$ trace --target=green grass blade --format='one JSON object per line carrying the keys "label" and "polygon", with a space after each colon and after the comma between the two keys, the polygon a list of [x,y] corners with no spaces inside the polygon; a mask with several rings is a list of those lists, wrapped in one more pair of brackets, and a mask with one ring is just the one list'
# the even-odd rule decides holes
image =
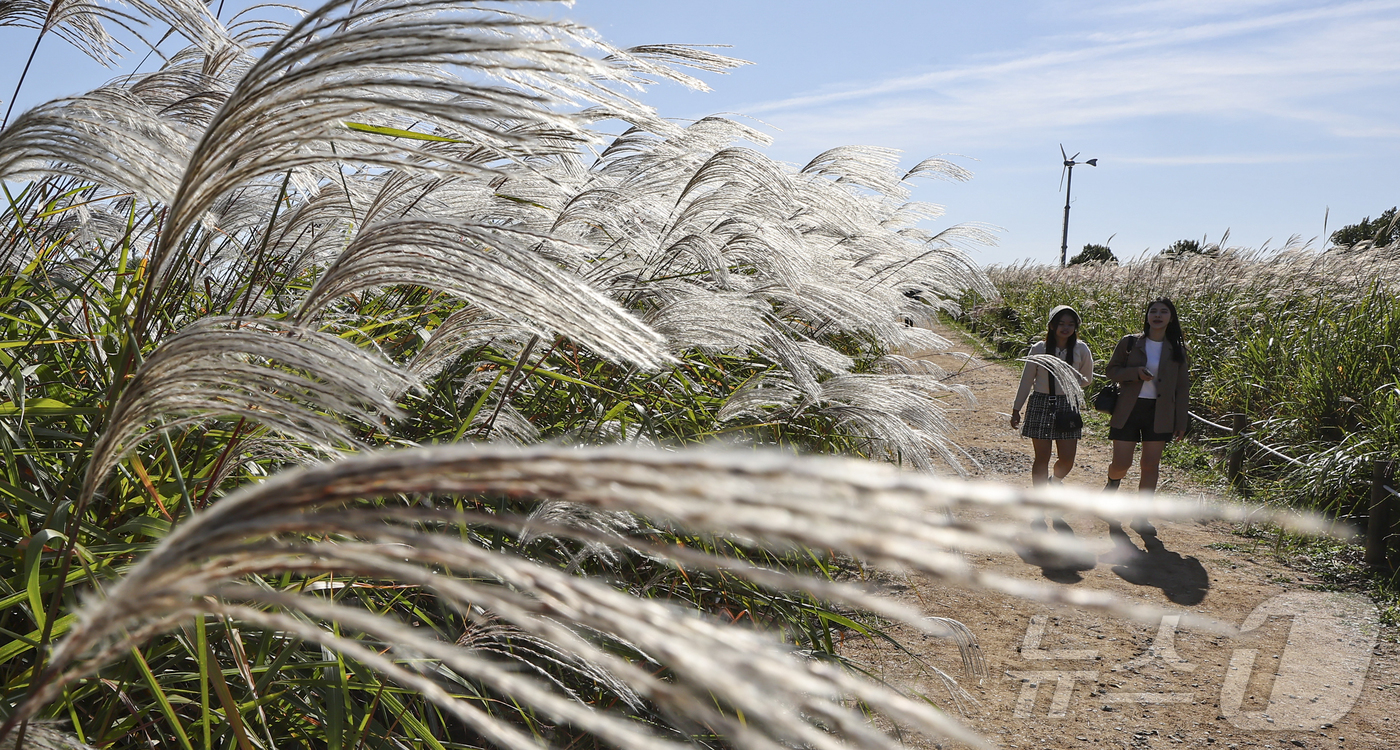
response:
{"label": "green grass blade", "polygon": [[184,750],[194,750],[183,725],[168,696],[151,670],[140,649],[134,647],[131,652],[149,688],[157,700],[166,719],[168,724],[174,732]]}

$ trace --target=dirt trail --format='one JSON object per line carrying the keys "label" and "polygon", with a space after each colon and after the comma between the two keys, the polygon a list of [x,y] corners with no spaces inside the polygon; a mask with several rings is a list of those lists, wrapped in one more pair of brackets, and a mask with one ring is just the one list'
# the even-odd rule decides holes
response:
{"label": "dirt trail", "polygon": [[[1066,532],[1085,540],[1099,556],[1092,570],[1046,571],[1013,555],[968,555],[972,563],[1011,576],[1063,586],[1112,591],[1122,597],[1186,613],[1197,613],[1252,630],[1236,639],[1188,629],[1170,616],[1153,625],[1030,603],[998,594],[974,593],[938,585],[921,576],[885,575],[876,582],[889,594],[933,616],[953,617],[968,626],[978,639],[988,675],[980,681],[960,674],[957,647],[898,626],[892,632],[904,642],[918,644],[914,656],[953,675],[976,700],[963,719],[1002,748],[1349,748],[1389,750],[1400,748],[1400,652],[1393,635],[1365,626],[1370,614],[1347,597],[1317,591],[1318,581],[1271,558],[1269,543],[1253,544],[1223,523],[1156,523],[1158,535],[1110,534],[1103,520],[1070,515]],[[1028,486],[1032,446],[1006,423],[1019,375],[1013,367],[983,359],[986,350],[952,330],[942,330],[958,351],[975,356],[951,382],[972,387],[980,406],[958,415],[955,439],[983,464],[973,476]],[[941,705],[948,705],[948,692],[914,657],[861,639],[849,639],[844,651],[887,681],[923,692]],[[1067,485],[1101,489],[1110,454],[1105,425],[1089,424]],[[1191,496],[1210,493],[1171,468],[1163,468],[1162,491]],[[951,371],[961,366],[953,356],[929,355]],[[1136,487],[1136,471],[1123,481],[1124,489]]]}

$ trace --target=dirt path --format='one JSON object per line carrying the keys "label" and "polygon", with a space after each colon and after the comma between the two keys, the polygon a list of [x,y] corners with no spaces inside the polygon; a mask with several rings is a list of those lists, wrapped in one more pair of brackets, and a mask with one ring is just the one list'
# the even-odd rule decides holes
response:
{"label": "dirt path", "polygon": [[[1099,556],[1095,568],[1078,571],[1045,571],[1013,555],[968,555],[972,562],[1011,576],[1063,586],[1109,590],[1125,598],[1188,613],[1203,614],[1250,631],[1235,639],[1178,627],[1174,616],[1152,625],[1028,603],[1007,596],[950,589],[918,576],[889,575],[878,581],[889,594],[921,608],[927,615],[952,617],[966,624],[979,640],[988,675],[980,681],[959,674],[957,647],[896,626],[894,635],[925,648],[915,656],[954,675],[978,702],[968,707],[965,721],[1003,748],[1353,748],[1385,750],[1400,749],[1400,657],[1393,630],[1379,632],[1367,600],[1319,591],[1318,581],[1274,561],[1268,543],[1256,546],[1223,523],[1157,523],[1158,535],[1109,534],[1104,521],[1070,515],[1065,531],[1085,540]],[[982,359],[986,351],[955,332],[944,330],[957,350],[975,356],[952,381],[971,386],[981,405],[959,416],[956,440],[983,464],[973,476],[1028,486],[1032,447],[1006,424],[1019,375],[1011,366]],[[852,638],[845,651],[882,678],[922,692],[943,706],[949,697],[936,677],[909,655]],[[1105,425],[1089,424],[1067,485],[1101,488],[1110,454]],[[1162,490],[1190,496],[1209,492],[1170,468],[1164,468]],[[929,356],[952,371],[960,367],[953,356]],[[1136,471],[1123,481],[1124,489],[1136,487]]]}

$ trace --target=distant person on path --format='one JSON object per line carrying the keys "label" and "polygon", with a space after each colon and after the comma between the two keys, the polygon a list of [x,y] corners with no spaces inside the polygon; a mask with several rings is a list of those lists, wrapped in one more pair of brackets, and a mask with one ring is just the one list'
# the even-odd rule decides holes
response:
{"label": "distant person on path", "polygon": [[[1189,382],[1189,360],[1175,305],[1169,298],[1159,297],[1146,306],[1142,333],[1130,334],[1119,341],[1105,369],[1106,378],[1120,384],[1120,393],[1110,421],[1110,438],[1114,444],[1105,492],[1115,492],[1131,466],[1137,442],[1141,444],[1139,493],[1153,493],[1158,483],[1161,456],[1168,441],[1185,436],[1188,424]],[[1155,534],[1155,530],[1146,518],[1136,518],[1130,526],[1141,534]]]}
{"label": "distant person on path", "polygon": [[[1053,482],[1059,483],[1073,468],[1082,428],[1057,431],[1054,424],[1055,413],[1069,408],[1068,398],[1046,367],[1028,362],[1024,368],[1010,419],[1011,428],[1021,427],[1023,436],[1031,438],[1034,451],[1032,482],[1037,486]],[[1035,343],[1030,350],[1030,355],[1047,354],[1062,358],[1079,373],[1080,386],[1088,386],[1093,376],[1093,359],[1088,346],[1076,337],[1081,318],[1073,308],[1061,304],[1050,311],[1045,340]],[[1058,456],[1052,475],[1049,466],[1052,444]],[[1023,427],[1021,410],[1030,397]]]}

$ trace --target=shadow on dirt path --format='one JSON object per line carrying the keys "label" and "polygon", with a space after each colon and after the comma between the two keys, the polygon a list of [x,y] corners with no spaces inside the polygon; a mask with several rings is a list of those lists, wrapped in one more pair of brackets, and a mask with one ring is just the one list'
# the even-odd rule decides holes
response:
{"label": "shadow on dirt path", "polygon": [[1167,549],[1156,532],[1141,536],[1144,547],[1138,547],[1121,527],[1110,523],[1109,534],[1115,548],[1099,556],[1100,562],[1111,565],[1114,573],[1127,582],[1140,586],[1149,586],[1159,589],[1171,603],[1188,606],[1198,605],[1203,601],[1210,586],[1209,577],[1203,564],[1195,556],[1184,556]]}

